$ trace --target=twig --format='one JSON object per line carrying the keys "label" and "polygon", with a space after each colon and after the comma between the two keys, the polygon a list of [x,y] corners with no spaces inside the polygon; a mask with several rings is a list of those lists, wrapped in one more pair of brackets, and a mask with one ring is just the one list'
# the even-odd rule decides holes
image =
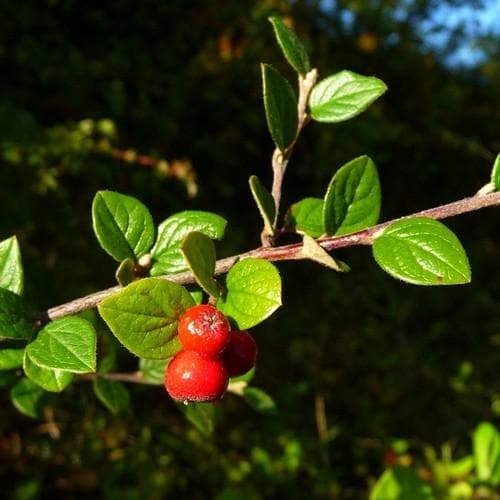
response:
{"label": "twig", "polygon": [[[435,219],[442,219],[478,210],[487,207],[500,205],[500,191],[495,193],[465,198],[451,203],[425,210],[400,218],[385,222],[357,232],[342,236],[320,238],[318,241],[325,250],[330,252],[336,249],[360,245],[371,245],[376,234],[395,221],[414,216],[423,216]],[[298,260],[307,258],[301,252],[303,243],[298,243],[275,247],[262,247],[234,256],[218,260],[215,269],[215,276],[227,273],[232,266],[241,259],[250,257],[264,259],[270,261],[277,261]],[[101,301],[120,290],[121,286],[115,286],[49,309],[38,314],[37,320],[42,324],[54,319],[73,314],[96,307]],[[195,283],[194,277],[190,271],[179,273],[160,277],[181,285]]]}

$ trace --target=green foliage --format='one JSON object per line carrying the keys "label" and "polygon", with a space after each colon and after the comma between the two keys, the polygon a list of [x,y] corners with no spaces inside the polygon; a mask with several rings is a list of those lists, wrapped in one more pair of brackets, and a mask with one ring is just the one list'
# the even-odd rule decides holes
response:
{"label": "green foliage", "polygon": [[253,175],[249,179],[249,183],[252,195],[257,205],[260,214],[263,220],[265,229],[267,233],[272,235],[274,232],[274,223],[276,215],[276,208],[274,200],[257,176]]}
{"label": "green foliage", "polygon": [[6,342],[2,342],[0,345],[0,370],[10,370],[22,366],[24,353],[24,347],[17,347],[6,345]]}
{"label": "green foliage", "polygon": [[500,434],[496,428],[491,424],[487,422],[482,422],[475,430],[473,436],[473,450],[477,474],[479,480],[488,482],[494,486],[500,485]]}
{"label": "green foliage", "polygon": [[23,268],[21,259],[21,255],[18,242],[16,237],[12,235],[12,237],[0,242],[0,287],[11,291],[19,295],[22,294],[24,285],[23,280]]}
{"label": "green foliage", "polygon": [[306,258],[339,272],[346,272],[350,270],[349,266],[342,262],[336,260],[322,248],[318,242],[306,234],[303,235],[303,245],[301,254]]}
{"label": "green foliage", "polygon": [[215,404],[211,403],[191,403],[185,404],[180,402],[177,406],[185,416],[194,426],[197,429],[203,434],[207,436],[211,435],[214,431],[215,419]]}
{"label": "green foliage", "polygon": [[500,153],[496,158],[492,169],[491,176],[491,182],[493,186],[496,191],[500,191]]}
{"label": "green foliage", "polygon": [[149,383],[157,385],[163,385],[164,383],[166,366],[170,360],[168,359],[157,360],[141,358],[139,364],[139,370],[142,375],[143,379]]}
{"label": "green foliage", "polygon": [[386,470],[374,487],[370,495],[370,500],[431,500],[435,499],[430,486],[420,479],[415,470],[408,468],[397,467],[395,468]]}
{"label": "green foliage", "polygon": [[129,284],[135,280],[135,272],[134,274],[135,263],[133,259],[129,258],[125,258],[120,264],[116,271],[115,276],[116,280],[121,286],[125,286]]}
{"label": "green foliage", "polygon": [[17,294],[6,289],[0,288],[0,340],[5,339],[26,339],[30,338],[32,334],[32,330],[27,318],[29,317],[27,310],[23,301]]}
{"label": "green foliage", "polygon": [[24,354],[23,363],[22,364],[25,375],[33,382],[46,391],[53,392],[61,392],[74,380],[74,374],[70,372],[57,369],[52,369],[40,366],[34,363],[29,356],[27,350]]}
{"label": "green foliage", "polygon": [[299,233],[304,233],[314,238],[317,238],[325,234],[323,222],[323,211],[324,201],[319,198],[308,197],[301,200],[291,206],[287,214],[286,226],[293,229]]}
{"label": "green foliage", "polygon": [[124,410],[129,406],[130,400],[130,396],[128,391],[124,384],[118,381],[110,380],[101,377],[97,377],[93,383],[94,392],[97,397],[111,413],[115,414]]}
{"label": "green foliage", "polygon": [[43,401],[44,391],[36,384],[28,378],[23,378],[13,385],[10,391],[10,397],[13,404],[20,413],[33,418],[39,418],[41,414],[41,410],[43,406]]}
{"label": "green foliage", "polygon": [[377,262],[383,269],[394,277],[410,283],[421,285],[440,285],[461,284],[470,282],[471,274],[469,263],[463,247],[455,234],[440,222],[424,217],[414,217],[395,222],[391,224],[375,237],[373,245],[373,254]]}
{"label": "green foliage", "polygon": [[243,391],[243,396],[246,402],[254,409],[259,413],[268,414],[273,414],[277,413],[276,405],[272,398],[268,394],[262,390],[254,387],[246,387]]}

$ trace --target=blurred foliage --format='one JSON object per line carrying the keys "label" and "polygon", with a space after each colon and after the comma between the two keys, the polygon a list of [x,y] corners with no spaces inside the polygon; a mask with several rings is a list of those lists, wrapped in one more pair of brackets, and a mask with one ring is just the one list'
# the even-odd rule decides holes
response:
{"label": "blurred foliage", "polygon": [[[248,175],[255,174],[269,185],[272,142],[266,130],[259,79],[259,61],[270,62],[291,79],[293,75],[276,46],[267,17],[275,13],[294,26],[323,77],[342,68],[379,77],[387,83],[390,91],[363,116],[337,126],[309,125],[298,145],[285,182],[284,204],[290,204],[305,196],[322,196],[334,169],[360,154],[370,154],[380,168],[384,219],[470,195],[487,182],[493,159],[500,149],[500,42],[494,34],[480,40],[486,59],[476,66],[465,68],[444,65],[445,58],[463,42],[466,26],[455,26],[439,50],[429,51],[421,26],[432,20],[435,32],[446,30],[446,23],[432,17],[438,5],[480,7],[481,1],[391,0],[369,1],[259,0],[251,2],[114,0],[102,3],[67,0],[0,1],[0,237],[19,236],[26,272],[26,292],[34,307],[45,308],[114,284],[113,262],[99,249],[90,228],[90,204],[96,190],[111,189],[136,196],[151,208],[157,223],[179,209],[203,209],[221,213],[230,223],[225,241],[217,246],[220,257],[259,245],[260,221],[247,187]],[[16,414],[3,390],[0,423],[0,475],[6,499],[64,498],[157,499],[363,498],[387,464],[394,441],[406,443],[403,466],[424,460],[424,449],[448,443],[458,458],[470,452],[469,434],[480,420],[499,420],[498,348],[500,344],[498,211],[490,210],[447,221],[468,249],[474,275],[471,286],[432,289],[413,287],[392,280],[376,267],[365,248],[338,252],[353,272],[339,276],[311,263],[287,263],[280,266],[285,288],[283,308],[255,332],[261,354],[255,381],[276,401],[277,413],[259,414],[231,393],[217,407],[217,422],[211,438],[190,425],[160,387],[131,387],[132,410],[112,417],[93,395],[91,384],[82,381],[55,399],[38,422]],[[184,158],[197,174],[198,194],[191,198],[180,180],[138,161],[137,154],[154,160]],[[137,370],[134,359],[121,352],[117,360],[122,370]],[[5,385],[15,374],[2,372],[0,382]]]}

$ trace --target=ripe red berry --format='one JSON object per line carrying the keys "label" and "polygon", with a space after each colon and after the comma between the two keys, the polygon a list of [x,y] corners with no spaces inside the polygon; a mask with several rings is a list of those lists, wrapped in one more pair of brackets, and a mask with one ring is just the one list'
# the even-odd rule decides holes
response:
{"label": "ripe red berry", "polygon": [[241,376],[255,366],[257,354],[257,344],[251,335],[246,331],[233,331],[231,334],[231,340],[220,356],[227,370],[230,377]]}
{"label": "ripe red berry", "polygon": [[222,397],[227,387],[228,381],[228,375],[224,365],[218,357],[208,358],[195,351],[189,350],[183,350],[178,353],[170,362],[167,367],[165,375],[165,386],[168,393],[173,399],[181,401],[202,402],[208,402],[218,400]]}
{"label": "ripe red berry", "polygon": [[224,314],[211,305],[206,305],[202,304],[191,308],[185,312],[179,321],[178,329],[179,339],[186,350],[194,350],[206,356],[214,356],[221,352],[229,342],[230,338],[230,326],[228,321]]}

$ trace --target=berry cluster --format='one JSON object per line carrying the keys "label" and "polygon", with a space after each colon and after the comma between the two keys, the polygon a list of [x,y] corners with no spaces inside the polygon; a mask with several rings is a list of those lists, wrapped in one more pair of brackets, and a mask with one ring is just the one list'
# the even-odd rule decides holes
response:
{"label": "berry cluster", "polygon": [[222,397],[227,387],[229,378],[242,375],[251,369],[255,364],[257,353],[257,346],[252,336],[247,331],[231,331],[229,322],[222,312],[210,305],[201,305],[189,308],[180,319],[178,327],[178,335],[183,348],[170,362],[167,367],[165,377],[165,386],[168,393],[173,399],[182,401],[203,402],[215,401]]}

